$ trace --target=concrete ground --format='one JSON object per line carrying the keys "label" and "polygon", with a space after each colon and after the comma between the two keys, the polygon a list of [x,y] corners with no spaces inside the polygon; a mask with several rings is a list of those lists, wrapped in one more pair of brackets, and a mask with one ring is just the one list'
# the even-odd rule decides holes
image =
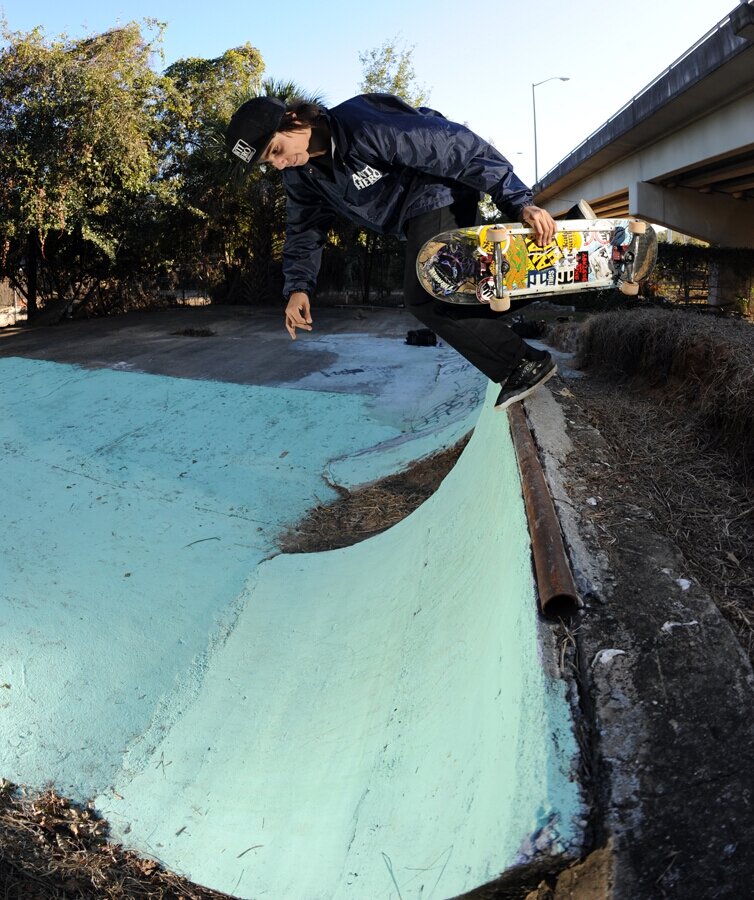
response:
{"label": "concrete ground", "polygon": [[[259,876],[272,896],[523,897],[536,886],[537,863],[587,857],[530,895],[532,899],[745,898],[754,879],[754,676],[740,645],[675,548],[653,529],[651,517],[627,496],[605,535],[589,471],[610,468],[612,451],[572,396],[581,374],[559,353],[560,376],[526,404],[585,607],[567,629],[536,623],[519,500],[504,418],[481,412],[484,386],[451,351],[403,346],[412,318],[400,312],[319,312],[315,332],[292,346],[276,314],[206,308],[158,313],[2,336],[6,497],[16,497],[2,583],[31,584],[38,593],[4,595],[3,637],[17,629],[0,659],[0,684],[26,702],[15,721],[11,702],[0,702],[0,716],[11,739],[0,773],[36,785],[54,775],[73,794],[95,793],[123,839],[210,884],[245,897],[261,895]],[[357,485],[451,442],[473,425],[475,437],[435,496],[396,528],[349,551],[288,558],[275,555],[274,530],[329,495],[325,480]],[[115,591],[113,577],[102,580],[103,602],[82,611],[78,591],[105,564],[80,565],[106,527],[133,521],[122,512],[150,495],[155,501],[126,532],[129,557],[105,563],[130,588],[153,552],[185,595]],[[92,521],[76,518],[78,479],[90,480],[89,507],[106,497],[112,508]],[[66,743],[100,694],[116,706]],[[566,770],[577,765],[589,812],[584,832],[583,809]],[[59,525],[65,514],[88,527],[79,543]],[[144,710],[123,685],[137,664],[136,700],[153,687]],[[39,409],[54,427],[27,430],[30,409]],[[99,366],[107,379],[101,384],[69,366]],[[193,338],[172,334],[186,328],[215,330],[215,337]],[[188,475],[201,496],[179,506]],[[113,633],[140,652],[121,660]],[[103,441],[103,408],[119,426]],[[68,377],[51,384],[46,366],[62,366]],[[188,458],[174,453],[178,437],[197,451]],[[243,432],[261,408],[266,429]],[[138,431],[147,408],[153,441]],[[198,508],[213,511],[214,520],[191,519]],[[269,463],[253,481],[253,457]],[[186,549],[205,554],[187,566]],[[101,733],[118,726],[108,748]],[[524,781],[518,763],[533,760]]]}
{"label": "concrete ground", "polygon": [[[566,863],[581,854],[584,820],[572,710],[551,635],[537,620],[527,528],[506,417],[493,413],[483,378],[448,348],[409,348],[403,337],[416,323],[404,312],[319,312],[315,332],[291,344],[278,313],[213,308],[159,312],[3,334],[0,338],[2,481],[6,542],[0,565],[0,728],[0,776],[37,790],[48,783],[77,800],[91,798],[110,822],[116,838],[203,884],[242,897],[448,897],[474,891],[507,871]],[[286,557],[276,548],[276,536],[342,487],[369,482],[454,442],[474,428],[473,437],[439,490],[411,516],[382,534],[344,550]]]}

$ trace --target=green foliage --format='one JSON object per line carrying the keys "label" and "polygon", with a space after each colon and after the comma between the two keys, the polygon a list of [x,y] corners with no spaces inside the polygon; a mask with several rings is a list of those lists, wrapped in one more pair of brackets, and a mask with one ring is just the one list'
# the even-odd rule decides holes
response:
{"label": "green foliage", "polygon": [[[150,57],[161,37],[162,26],[151,21],[152,39],[147,41],[135,23],[75,42],[64,37],[48,42],[38,28],[27,34],[13,33],[2,27],[3,46],[0,50],[0,241],[2,245],[0,272],[9,276],[23,294],[34,294],[36,286],[23,277],[22,263],[26,263],[27,275],[41,262],[43,270],[39,284],[43,294],[75,294],[81,287],[79,265],[83,255],[96,262],[99,271],[115,260],[130,226],[129,218],[141,198],[151,193],[160,158],[153,152],[162,135],[162,114],[172,101],[168,85],[150,69]],[[58,256],[65,249],[69,259]]]}
{"label": "green foliage", "polygon": [[207,293],[213,293],[229,276],[245,253],[237,224],[253,216],[239,184],[233,177],[233,167],[225,146],[224,134],[232,114],[243,101],[259,92],[265,65],[260,52],[248,43],[213,59],[180,59],[164,73],[182,102],[171,110],[166,120],[166,156],[162,177],[174,193],[175,203],[165,214],[156,238],[160,247],[160,272],[163,283],[170,287],[181,285],[201,286]]}
{"label": "green foliage", "polygon": [[[163,27],[159,22],[132,23],[85,39],[47,38],[39,28],[27,33],[12,32],[0,20],[0,271],[27,300],[31,316],[39,303],[63,313],[103,313],[156,301],[157,288],[197,287],[226,302],[266,302],[280,297],[286,204],[280,174],[270,167],[258,167],[241,180],[225,148],[224,134],[231,115],[243,101],[259,94],[323,103],[290,81],[263,81],[264,63],[259,51],[247,43],[213,59],[183,58],[159,75],[151,66],[159,56]],[[397,241],[372,235],[346,221],[334,224],[323,267],[322,286],[356,292],[366,302],[375,291],[384,294],[399,281],[402,255]],[[425,101],[425,93],[416,87],[410,49],[398,49],[394,40],[361,57],[366,68],[363,90],[394,92],[416,105]]]}
{"label": "green foliage", "polygon": [[135,23],[82,40],[46,39],[39,28],[25,35],[4,30],[0,54],[0,269],[27,298],[33,314],[37,296],[46,304],[55,299],[66,308],[105,312],[121,304],[127,294],[152,292],[157,282],[213,283],[224,278],[223,264],[238,247],[233,227],[236,207],[244,205],[228,180],[230,165],[224,145],[224,130],[241,97],[259,91],[264,65],[260,53],[249,44],[229,50],[217,59],[185,59],[173,64],[163,76],[153,71],[151,61],[161,42],[162,25],[149,21],[147,39]]}
{"label": "green foliage", "polygon": [[171,108],[165,122],[168,140],[179,164],[206,140],[206,130],[217,130],[218,123],[227,123],[235,109],[248,97],[258,92],[264,67],[262,56],[256,48],[247,43],[227,51],[221,56],[213,59],[191,58],[179,60],[165,70],[165,74],[180,102]]}
{"label": "green foliage", "polygon": [[158,80],[149,67],[150,44],[144,41],[137,26],[133,24],[83,41],[45,43],[38,29],[25,36],[2,31],[7,45],[0,54],[0,226],[6,238],[33,228],[43,240],[51,230],[71,232],[75,227],[86,230],[89,239],[101,245],[107,254],[112,254],[113,237],[103,225],[116,192],[135,194],[147,187],[156,167],[150,148],[160,126],[152,110],[164,100]]}
{"label": "green foliage", "polygon": [[363,79],[360,85],[361,91],[367,93],[389,93],[400,97],[414,107],[425,105],[430,97],[426,86],[417,84],[412,58],[414,47],[398,47],[398,36],[385,41],[381,46],[358,54],[363,68]]}

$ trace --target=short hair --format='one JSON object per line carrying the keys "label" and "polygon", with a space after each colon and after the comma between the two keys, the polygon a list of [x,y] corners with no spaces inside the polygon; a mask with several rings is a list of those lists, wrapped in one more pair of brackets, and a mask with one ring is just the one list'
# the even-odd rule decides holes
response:
{"label": "short hair", "polygon": [[[324,117],[325,109],[320,104],[296,98],[288,102],[285,115],[277,131],[289,133],[301,130],[307,127],[314,126]],[[297,120],[293,122],[294,114]]]}

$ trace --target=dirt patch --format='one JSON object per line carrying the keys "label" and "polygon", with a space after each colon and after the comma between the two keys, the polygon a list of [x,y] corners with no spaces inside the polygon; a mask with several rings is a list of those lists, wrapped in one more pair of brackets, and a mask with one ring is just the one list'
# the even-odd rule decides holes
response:
{"label": "dirt patch", "polygon": [[611,871],[612,860],[611,858],[612,850],[610,846],[593,851],[584,861],[568,867],[549,883],[543,881],[534,892],[527,894],[525,900],[603,900],[612,896]]}
{"label": "dirt patch", "polygon": [[649,512],[659,526],[679,548],[692,567],[692,574],[709,592],[721,610],[738,631],[746,649],[751,653],[754,621],[754,606],[751,587],[754,582],[754,493],[736,471],[737,461],[715,447],[714,442],[678,409],[655,400],[650,396],[616,390],[601,391],[599,382],[591,381],[577,389],[600,422],[599,430],[617,453],[614,471],[592,477],[596,492],[605,497],[625,497],[628,491]]}
{"label": "dirt patch", "polygon": [[150,900],[229,900],[230,895],[203,888],[166,870],[152,859],[141,857],[108,840],[108,823],[97,816],[91,806],[77,805],[51,791],[29,796],[6,781],[0,781],[0,896],[7,900],[89,900],[95,898]]}
{"label": "dirt patch", "polygon": [[700,425],[689,406],[625,380],[618,381],[590,368],[582,378],[566,377],[551,389],[565,415],[571,448],[556,471],[557,501],[583,589],[585,609],[573,631],[573,652],[567,645],[560,667],[573,673],[579,686],[584,781],[595,847],[614,837],[616,892],[625,897],[743,896],[751,882],[751,857],[735,851],[750,844],[753,699],[750,667],[740,648],[752,655],[752,501],[733,459]]}
{"label": "dirt patch", "polygon": [[281,550],[286,553],[320,552],[350,546],[387,529],[404,519],[435,492],[442,481],[455,464],[469,439],[469,434],[452,447],[413,464],[401,472],[352,491],[337,485],[331,485],[340,495],[339,499],[331,503],[317,506],[299,523],[280,537],[278,542]]}
{"label": "dirt patch", "polygon": [[182,330],[171,332],[171,335],[193,337],[209,337],[216,336],[217,332],[210,329],[205,329],[187,328]]}

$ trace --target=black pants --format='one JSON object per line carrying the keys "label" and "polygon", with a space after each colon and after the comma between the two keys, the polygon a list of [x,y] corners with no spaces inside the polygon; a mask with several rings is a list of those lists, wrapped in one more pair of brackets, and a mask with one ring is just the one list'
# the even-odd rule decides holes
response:
{"label": "black pants", "polygon": [[528,346],[506,323],[505,314],[496,313],[483,303],[471,306],[449,304],[434,298],[422,287],[416,274],[416,256],[422,245],[428,240],[443,231],[473,225],[478,214],[477,197],[473,195],[457,201],[453,205],[425,213],[409,220],[406,229],[407,242],[404,281],[404,302],[412,314],[493,381],[503,382],[519,362],[526,358],[539,358],[542,354]]}

